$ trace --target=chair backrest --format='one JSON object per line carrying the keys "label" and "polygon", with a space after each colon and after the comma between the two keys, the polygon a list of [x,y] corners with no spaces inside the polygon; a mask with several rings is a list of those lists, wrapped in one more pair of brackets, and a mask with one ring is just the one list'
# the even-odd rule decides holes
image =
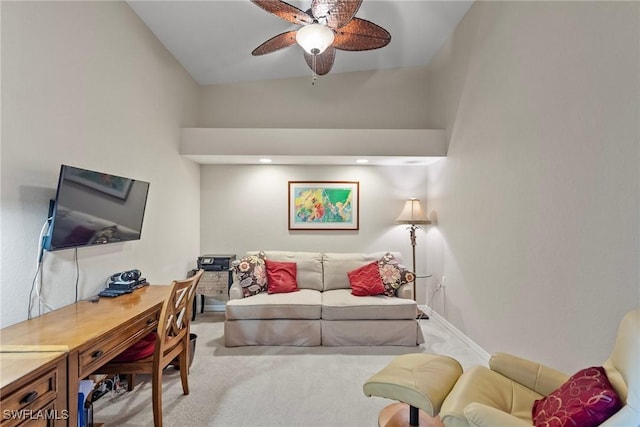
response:
{"label": "chair backrest", "polygon": [[620,324],[614,348],[609,358],[604,364],[607,375],[617,393],[626,404],[620,411],[606,421],[602,426],[640,426],[640,308],[626,314]]}
{"label": "chair backrest", "polygon": [[194,275],[190,277],[186,280],[191,281],[191,287],[188,294],[189,304],[188,303],[189,309],[189,318],[192,319],[193,309],[193,300],[195,296],[197,286],[205,270],[199,269]]}
{"label": "chair backrest", "polygon": [[157,329],[159,344],[156,348],[157,356],[155,359],[163,366],[169,363],[187,347],[189,342],[189,331],[193,300],[198,282],[204,271],[201,270],[190,278],[182,280],[174,280],[171,285],[171,289],[169,297],[164,302]]}

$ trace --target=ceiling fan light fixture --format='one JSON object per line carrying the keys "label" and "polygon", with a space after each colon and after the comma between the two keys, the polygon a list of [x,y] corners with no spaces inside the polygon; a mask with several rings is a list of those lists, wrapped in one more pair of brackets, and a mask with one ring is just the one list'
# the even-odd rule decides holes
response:
{"label": "ceiling fan light fixture", "polygon": [[296,42],[308,53],[312,55],[318,55],[325,51],[333,42],[335,36],[333,30],[324,25],[315,23],[303,26],[296,33]]}

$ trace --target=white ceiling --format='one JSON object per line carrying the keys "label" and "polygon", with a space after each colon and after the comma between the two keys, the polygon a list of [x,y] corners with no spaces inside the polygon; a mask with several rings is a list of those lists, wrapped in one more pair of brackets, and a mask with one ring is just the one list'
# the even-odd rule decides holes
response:
{"label": "white ceiling", "polygon": [[[131,7],[150,29],[199,84],[205,85],[311,76],[311,72],[305,63],[301,48],[297,45],[259,57],[253,57],[250,52],[263,42],[277,34],[300,27],[288,23],[254,5],[248,0],[215,0],[199,1],[166,0],[162,1],[127,1]],[[416,0],[364,0],[356,16],[373,22],[388,30],[392,37],[391,44],[381,49],[363,52],[338,51],[331,74],[356,71],[398,68],[425,65],[445,42],[471,5],[472,1],[452,0],[438,1]],[[301,9],[308,10],[311,0],[288,2]]]}

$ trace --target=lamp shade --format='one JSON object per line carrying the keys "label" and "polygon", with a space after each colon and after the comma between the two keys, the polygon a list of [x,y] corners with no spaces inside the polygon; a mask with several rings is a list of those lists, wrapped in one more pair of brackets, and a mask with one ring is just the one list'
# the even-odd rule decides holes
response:
{"label": "lamp shade", "polygon": [[324,25],[315,23],[313,24],[305,25],[296,32],[296,42],[308,53],[314,55],[320,54],[326,50],[334,41],[334,31]]}
{"label": "lamp shade", "polygon": [[413,198],[406,201],[402,211],[398,217],[397,216],[396,222],[402,224],[429,224],[431,223],[427,218],[422,208],[418,199]]}

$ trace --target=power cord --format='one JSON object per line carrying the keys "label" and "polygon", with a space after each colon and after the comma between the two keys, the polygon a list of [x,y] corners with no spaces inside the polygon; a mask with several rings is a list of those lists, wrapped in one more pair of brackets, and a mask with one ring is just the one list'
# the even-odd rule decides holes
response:
{"label": "power cord", "polygon": [[41,295],[42,285],[42,268],[44,260],[44,237],[49,230],[48,229],[52,218],[47,218],[40,231],[38,243],[38,253],[36,257],[36,271],[33,278],[29,295],[28,310],[28,319],[32,319],[33,301],[33,295],[35,290],[36,297],[39,303],[38,306],[38,315],[41,315],[42,306],[51,311],[54,309],[46,303]]}
{"label": "power cord", "polygon": [[76,246],[74,255],[75,261],[76,272],[75,289],[75,302],[78,302],[78,296],[79,276],[79,271],[78,254],[78,250]]}
{"label": "power cord", "polygon": [[[431,312],[432,310],[431,305],[435,296],[436,293],[440,291],[445,289],[446,286],[441,283],[437,283],[435,287],[432,289],[430,297],[427,303],[427,307]],[[443,299],[443,309],[446,310],[446,299]]]}

